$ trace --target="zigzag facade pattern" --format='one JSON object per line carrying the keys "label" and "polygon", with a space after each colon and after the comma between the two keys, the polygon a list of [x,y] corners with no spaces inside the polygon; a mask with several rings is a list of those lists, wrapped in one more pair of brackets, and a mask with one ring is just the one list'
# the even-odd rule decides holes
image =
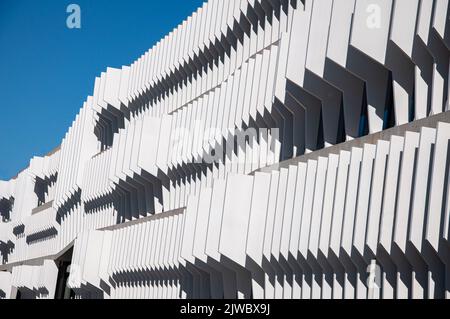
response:
{"label": "zigzag facade pattern", "polygon": [[128,67],[109,68],[95,79],[93,94],[87,98],[57,150],[43,157],[34,157],[27,168],[10,181],[0,181],[0,298],[60,298],[70,296],[65,282],[75,298],[363,298],[450,298],[450,250],[449,241],[450,207],[450,113],[449,109],[450,11],[449,0],[210,0]]}

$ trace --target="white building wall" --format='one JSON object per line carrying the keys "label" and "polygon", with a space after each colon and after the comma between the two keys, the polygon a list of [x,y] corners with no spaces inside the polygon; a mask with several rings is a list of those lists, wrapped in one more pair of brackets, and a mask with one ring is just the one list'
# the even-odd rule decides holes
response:
{"label": "white building wall", "polygon": [[[88,96],[56,152],[32,159],[29,166],[10,181],[0,181],[0,294],[0,298],[10,298],[16,288],[30,298],[55,296],[57,268],[55,262],[69,247],[74,246],[69,284],[79,298],[361,298],[447,298],[450,293],[448,282],[449,168],[448,142],[450,134],[448,107],[449,85],[448,0],[422,1],[400,0],[284,0],[210,0],[130,65],[105,70],[95,80],[92,96]],[[49,183],[44,205],[37,202],[36,183]]]}

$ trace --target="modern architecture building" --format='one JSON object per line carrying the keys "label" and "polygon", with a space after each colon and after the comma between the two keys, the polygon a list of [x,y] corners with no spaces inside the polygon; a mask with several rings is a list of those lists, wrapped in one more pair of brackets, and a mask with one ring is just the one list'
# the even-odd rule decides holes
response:
{"label": "modern architecture building", "polygon": [[347,298],[450,298],[450,254],[449,235],[450,213],[450,113],[449,109],[450,11],[449,0],[210,0],[130,65],[120,69],[108,68],[96,78],[94,87],[57,149],[45,156],[31,158],[29,166],[12,179],[0,183],[0,298]]}

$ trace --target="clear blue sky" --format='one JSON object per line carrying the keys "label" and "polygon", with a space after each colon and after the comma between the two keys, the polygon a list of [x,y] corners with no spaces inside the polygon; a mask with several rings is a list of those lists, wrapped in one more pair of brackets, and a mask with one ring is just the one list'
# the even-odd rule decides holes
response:
{"label": "clear blue sky", "polygon": [[[86,97],[92,94],[94,78],[108,67],[119,67],[130,64],[161,38],[179,24],[202,4],[203,0],[0,0],[0,179],[8,179],[27,166],[31,157],[44,155],[59,144]],[[66,9],[70,3],[78,4],[81,9],[81,29],[68,29],[66,25],[67,14]]]}

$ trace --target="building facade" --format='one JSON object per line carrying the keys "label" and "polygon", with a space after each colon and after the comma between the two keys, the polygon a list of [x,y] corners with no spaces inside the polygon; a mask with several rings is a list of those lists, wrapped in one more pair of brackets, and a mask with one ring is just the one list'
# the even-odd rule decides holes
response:
{"label": "building facade", "polygon": [[210,0],[130,65],[119,69],[109,68],[96,78],[92,96],[88,96],[58,148],[46,156],[31,158],[29,166],[9,181],[0,181],[0,298],[337,298],[450,298],[450,251],[449,240],[450,208],[450,113],[449,109],[450,11],[449,0]]}

